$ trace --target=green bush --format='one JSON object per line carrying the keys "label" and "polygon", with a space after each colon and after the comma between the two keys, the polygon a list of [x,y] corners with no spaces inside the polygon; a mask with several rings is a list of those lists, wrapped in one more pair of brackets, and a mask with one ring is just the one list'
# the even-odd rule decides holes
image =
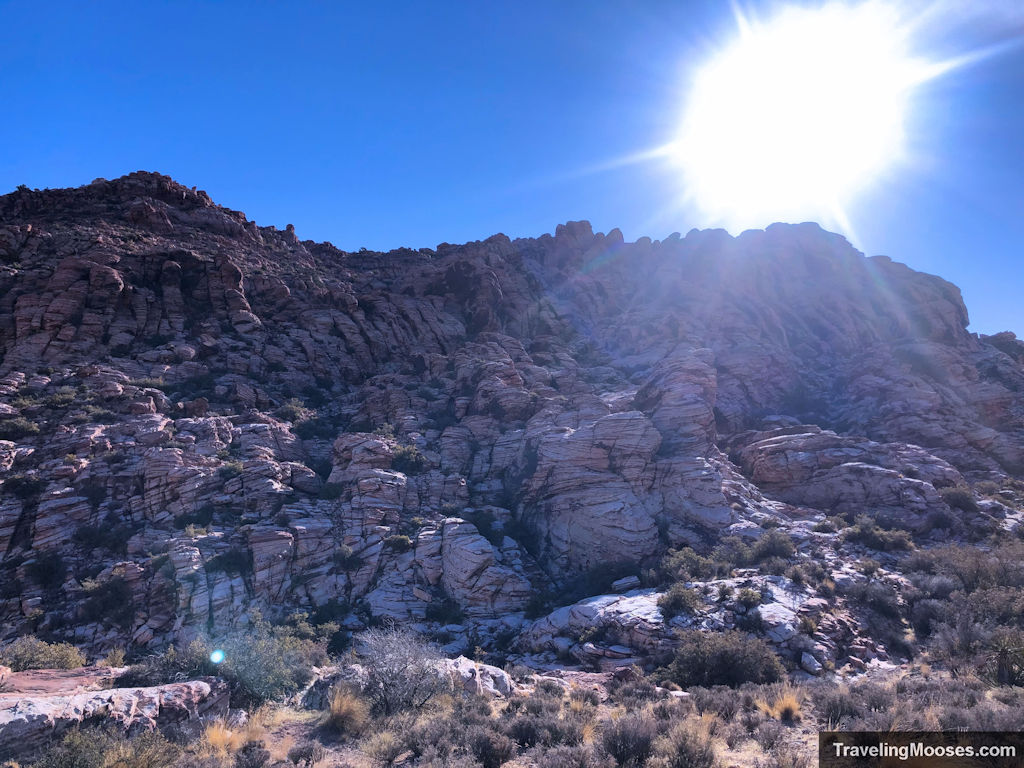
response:
{"label": "green bush", "polygon": [[704,602],[695,590],[687,588],[682,584],[678,583],[673,585],[659,597],[657,603],[660,610],[665,619],[670,619],[682,614],[696,614]]}
{"label": "green bush", "polygon": [[716,561],[698,554],[688,546],[678,550],[670,550],[661,561],[659,568],[664,582],[703,580],[708,580],[720,575],[727,576],[731,569],[731,564],[723,561]]}
{"label": "green bush", "polygon": [[718,763],[712,738],[707,729],[694,722],[678,722],[670,731],[655,742],[653,755],[646,765],[650,768],[714,768]]}
{"label": "green bush", "polygon": [[126,554],[128,541],[136,532],[136,526],[123,520],[114,513],[109,513],[102,522],[94,525],[86,524],[78,527],[72,536],[72,541],[84,549],[89,551],[100,548],[104,549],[112,553],[122,555]]}
{"label": "green bush", "polygon": [[3,490],[14,495],[18,498],[24,501],[40,494],[47,484],[46,480],[40,477],[34,477],[20,474],[10,476],[4,481]]}
{"label": "green bush", "polygon": [[415,475],[424,471],[428,465],[426,458],[422,455],[416,446],[412,445],[403,445],[395,448],[392,457],[391,464],[391,468],[397,471],[410,475]]}
{"label": "green bush", "polygon": [[[312,677],[312,667],[325,665],[327,658],[324,641],[299,636],[293,627],[273,626],[256,614],[251,624],[215,641],[199,637],[183,648],[172,646],[162,654],[152,656],[133,666],[118,680],[118,685],[129,687],[159,684],[206,675],[217,675],[231,684],[233,706],[251,705],[270,700],[281,700],[301,690]],[[224,661],[217,666],[209,660],[214,647],[224,651]]]}
{"label": "green bush", "polygon": [[252,572],[252,559],[249,551],[240,547],[233,547],[214,556],[204,564],[205,570],[209,573],[223,572],[232,575],[246,575]]}
{"label": "green bush", "polygon": [[14,417],[16,418],[0,420],[0,440],[6,440],[15,441],[22,438],[39,434],[40,428],[37,424],[23,417]]}
{"label": "green bush", "polygon": [[316,417],[318,418],[307,419],[299,422],[294,425],[293,430],[298,437],[305,440],[310,439],[332,439],[337,436],[340,428],[333,418],[325,417]]}
{"label": "green bush", "polygon": [[0,648],[0,664],[10,667],[14,672],[37,669],[76,669],[85,665],[86,659],[72,644],[60,642],[49,643],[32,636],[23,636]]}
{"label": "green bush", "polygon": [[870,548],[882,551],[904,551],[914,548],[909,532],[901,530],[887,530],[880,527],[872,520],[865,516],[859,516],[854,525],[844,531],[843,536],[848,541],[862,544]]}
{"label": "green bush", "polygon": [[218,470],[219,476],[224,479],[229,479],[240,476],[243,471],[243,463],[240,461],[233,461],[223,464]]}
{"label": "green bush", "polygon": [[130,588],[123,578],[113,577],[99,584],[83,584],[89,596],[82,606],[82,616],[84,620],[97,622],[106,621],[123,628],[127,629],[133,620],[135,611],[133,598]]}
{"label": "green bush", "polygon": [[692,630],[679,632],[679,644],[670,663],[660,672],[663,676],[683,687],[724,685],[736,687],[745,683],[769,683],[778,681],[784,675],[784,670],[778,658],[768,645],[760,638],[752,638],[739,631],[715,632]]}
{"label": "green bush", "polygon": [[298,398],[290,398],[285,404],[278,408],[274,415],[285,421],[294,422],[300,419],[306,414],[306,409],[302,400]]}
{"label": "green bush", "polygon": [[761,604],[762,600],[762,596],[760,592],[749,588],[742,588],[737,595],[737,602],[748,610]]}
{"label": "green bush", "polygon": [[514,742],[503,734],[483,725],[475,725],[468,729],[466,735],[466,741],[470,750],[483,768],[499,768],[514,757],[516,751]]}
{"label": "green bush", "polygon": [[604,723],[601,734],[601,743],[604,749],[616,762],[618,766],[642,766],[650,756],[659,733],[659,724],[646,713],[632,713]]}
{"label": "green bush", "polygon": [[333,556],[333,561],[335,566],[343,571],[348,572],[357,570],[362,566],[363,560],[359,555],[355,553],[352,547],[346,544],[340,544],[336,546]]}
{"label": "green bush", "polygon": [[180,748],[168,740],[158,731],[144,731],[132,736],[127,735],[123,730],[112,727],[103,729],[75,729],[64,735],[60,742],[48,748],[38,760],[32,764],[32,768],[170,768],[177,765],[181,752]]}
{"label": "green bush", "polygon": [[951,486],[939,489],[939,493],[943,500],[949,507],[969,513],[974,513],[978,511],[978,507],[973,495],[971,489],[966,486]]}
{"label": "green bush", "polygon": [[442,624],[454,624],[461,623],[464,617],[464,613],[458,603],[450,597],[445,598],[429,603],[425,611],[425,618],[431,621],[435,621]]}
{"label": "green bush", "polygon": [[795,552],[795,546],[787,534],[780,530],[772,529],[761,535],[751,547],[751,557],[754,562],[759,562],[768,558],[775,557],[786,559],[792,557]]}
{"label": "green bush", "polygon": [[400,553],[409,551],[412,547],[412,541],[409,536],[401,534],[387,536],[383,541],[384,547]]}

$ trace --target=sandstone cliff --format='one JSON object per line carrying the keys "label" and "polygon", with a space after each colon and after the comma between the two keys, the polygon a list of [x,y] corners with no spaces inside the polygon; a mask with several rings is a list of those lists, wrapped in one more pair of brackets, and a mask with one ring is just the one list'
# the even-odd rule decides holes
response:
{"label": "sandstone cliff", "polygon": [[[75,189],[15,192],[0,198],[0,604],[0,640],[31,632],[68,639],[97,653],[115,646],[153,648],[201,632],[216,634],[240,623],[254,606],[270,617],[329,609],[351,630],[383,615],[447,631],[455,650],[503,639],[524,652],[561,653],[614,666],[664,642],[668,625],[649,589],[558,608],[653,566],[670,547],[706,548],[730,534],[756,540],[768,528],[782,528],[798,543],[797,557],[826,564],[841,578],[860,550],[820,525],[827,516],[866,514],[886,527],[906,530],[923,546],[1019,523],[1014,480],[1024,476],[1024,345],[1009,333],[986,338],[967,332],[968,315],[956,286],[882,257],[865,258],[840,237],[811,224],[778,225],[732,237],[720,230],[626,243],[618,231],[596,235],[587,222],[571,222],[537,239],[491,238],[434,249],[350,253],[257,224],[164,176],[141,172]],[[774,641],[785,645],[799,616],[821,608],[782,576],[759,585],[771,605],[761,611]],[[851,637],[857,622],[840,614],[811,647],[790,648],[810,671]],[[580,637],[582,625],[596,620],[613,629],[603,646]],[[984,498],[968,489],[985,480],[1008,491]],[[709,626],[731,626],[737,618],[731,609],[711,616]],[[946,489],[957,489],[970,500],[952,509]],[[643,585],[627,578],[619,591]]]}

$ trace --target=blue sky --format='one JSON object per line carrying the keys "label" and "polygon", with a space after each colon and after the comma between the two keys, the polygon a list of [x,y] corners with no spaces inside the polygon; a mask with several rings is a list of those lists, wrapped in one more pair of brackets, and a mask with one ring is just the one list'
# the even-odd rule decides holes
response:
{"label": "blue sky", "polygon": [[[669,142],[679,125],[689,79],[697,66],[736,32],[728,3],[721,0],[678,2],[519,2],[268,3],[0,2],[0,87],[5,107],[0,126],[0,188],[75,186],[141,169],[158,171],[208,191],[215,200],[265,225],[295,224],[300,237],[331,242],[346,250],[428,246],[483,238],[500,231],[512,236],[538,236],[564,220],[588,218],[600,232],[619,226],[629,240],[709,225],[681,204],[679,170],[659,159],[600,169],[611,161]],[[1024,30],[1024,15],[1010,1],[948,2],[958,13],[933,15],[922,53],[947,57],[1004,41],[1001,51],[925,85],[916,96],[908,129],[915,163],[895,169],[849,209],[855,246],[948,278],[962,287],[976,332],[1012,329],[1024,335],[1024,262],[1024,47],[1011,42]]]}

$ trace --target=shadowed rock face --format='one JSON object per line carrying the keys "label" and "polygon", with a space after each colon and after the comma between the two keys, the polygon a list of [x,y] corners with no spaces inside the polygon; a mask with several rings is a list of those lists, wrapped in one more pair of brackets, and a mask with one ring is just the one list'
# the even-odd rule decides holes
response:
{"label": "shadowed rock face", "polygon": [[[947,508],[940,488],[1024,473],[1024,345],[1011,334],[982,337],[967,332],[967,313],[956,286],[881,257],[865,258],[840,237],[811,224],[774,226],[733,237],[719,230],[625,244],[620,233],[594,234],[587,222],[571,222],[535,240],[504,237],[431,250],[347,253],[256,224],[160,174],[137,173],[76,189],[15,192],[0,199],[0,461],[6,486],[0,505],[0,623],[6,636],[49,631],[98,650],[129,641],[144,646],[229,628],[255,606],[271,616],[338,602],[358,609],[344,620],[354,629],[371,614],[446,622],[455,611],[492,633],[514,631],[530,597],[582,574],[650,566],[670,545],[711,543],[725,534],[759,535],[766,523],[788,529],[826,514],[870,512],[933,539],[1010,514],[992,503],[971,514]],[[927,532],[936,514],[955,517],[958,524]]]}

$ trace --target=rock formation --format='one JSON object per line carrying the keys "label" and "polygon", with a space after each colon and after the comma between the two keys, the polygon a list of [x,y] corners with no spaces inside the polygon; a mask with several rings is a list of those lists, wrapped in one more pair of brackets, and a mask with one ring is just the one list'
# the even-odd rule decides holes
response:
{"label": "rock formation", "polygon": [[[448,634],[452,654],[503,639],[524,652],[574,655],[598,666],[656,648],[671,636],[649,590],[615,596],[610,581],[651,568],[670,547],[707,548],[728,535],[754,541],[772,527],[792,534],[800,557],[830,561],[838,575],[857,550],[817,524],[834,515],[869,516],[927,542],[1020,522],[1014,493],[952,509],[943,490],[989,481],[1003,487],[1024,473],[1024,344],[1010,334],[973,335],[958,288],[883,257],[868,258],[814,224],[778,225],[732,237],[718,229],[631,243],[574,221],[534,240],[504,237],[431,249],[349,253],[256,223],[161,175],[141,172],[71,190],[20,190],[0,198],[0,611],[0,640],[28,633],[69,640],[97,655],[112,647],[153,648],[243,624],[254,607],[270,618],[337,605],[349,631],[383,615]],[[814,674],[856,622],[843,620],[808,646],[784,646],[796,662]],[[758,583],[778,595],[761,610],[769,630],[814,609],[813,596]],[[579,637],[583,620],[616,627],[605,647]],[[575,604],[581,583],[610,596]],[[727,627],[733,619],[720,611],[707,621]]]}

